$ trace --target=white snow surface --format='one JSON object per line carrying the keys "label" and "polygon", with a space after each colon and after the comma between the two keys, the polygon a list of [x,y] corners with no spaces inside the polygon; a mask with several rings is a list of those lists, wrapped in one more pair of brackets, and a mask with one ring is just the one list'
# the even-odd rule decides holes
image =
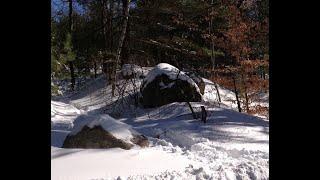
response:
{"label": "white snow surface", "polygon": [[120,176],[123,180],[133,176],[139,176],[146,177],[170,170],[180,171],[184,169],[184,165],[189,163],[191,161],[181,155],[177,155],[172,153],[168,153],[156,147],[145,149],[133,149],[129,151],[118,148],[104,149],[66,149],[51,147],[51,180],[62,179],[89,180],[90,179],[115,179]]}
{"label": "white snow surface", "polygon": [[188,82],[191,85],[196,88],[196,89],[200,94],[200,90],[196,83],[188,76],[182,71],[181,71],[177,68],[167,63],[161,63],[157,65],[148,73],[143,82],[143,85],[142,89],[144,88],[158,76],[164,74],[168,76],[171,80],[176,80],[177,78],[184,81]]}
{"label": "white snow surface", "polygon": [[[92,85],[71,96],[52,100],[51,105],[51,180],[62,179],[97,179],[101,180],[114,179],[209,179],[234,180],[269,179],[269,123],[267,119],[240,113],[235,111],[236,105],[233,92],[218,85],[222,99],[220,106],[214,105],[216,100],[216,92],[211,81],[204,79],[206,84],[204,96],[204,102],[191,103],[195,111],[199,113],[202,104],[208,112],[208,120],[206,124],[192,118],[190,110],[185,103],[173,103],[156,108],[147,109],[133,108],[129,103],[121,106],[120,116],[114,119],[104,114],[114,107],[112,103],[116,101],[118,97],[110,98],[111,86],[105,87],[105,81],[102,77],[88,83]],[[130,150],[124,150],[119,148],[103,149],[65,149],[61,147],[66,136],[78,127],[91,122],[93,126],[97,124],[113,125],[123,127],[128,134],[134,131],[146,135],[150,142],[150,147],[142,148],[136,146]],[[129,94],[133,88],[129,83],[127,90]],[[141,79],[136,81],[141,84]],[[125,84],[125,80],[120,83]]]}
{"label": "white snow surface", "polygon": [[74,107],[73,105],[62,102],[55,101],[51,101],[51,124],[55,125],[56,126],[62,126],[66,127],[71,128],[73,127],[73,123],[72,123],[74,119],[83,113],[84,112]]}

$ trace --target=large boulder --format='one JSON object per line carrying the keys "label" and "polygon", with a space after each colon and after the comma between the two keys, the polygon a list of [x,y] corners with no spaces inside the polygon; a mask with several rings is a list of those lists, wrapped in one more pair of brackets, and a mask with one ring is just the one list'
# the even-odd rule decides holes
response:
{"label": "large boulder", "polygon": [[142,97],[141,102],[143,106],[148,108],[153,107],[157,107],[174,102],[199,102],[203,99],[199,88],[195,82],[188,76],[177,68],[169,64],[165,63],[160,63],[151,70],[144,79],[141,88],[141,93]]}
{"label": "large boulder", "polygon": [[100,115],[98,116],[89,116],[86,118],[90,119],[85,123],[74,128],[70,134],[66,138],[62,147],[65,148],[81,148],[86,149],[91,148],[95,149],[104,148],[113,148],[117,147],[128,150],[132,148],[136,144],[142,147],[148,147],[149,143],[148,139],[134,130],[127,124],[118,121],[114,119],[108,115]]}

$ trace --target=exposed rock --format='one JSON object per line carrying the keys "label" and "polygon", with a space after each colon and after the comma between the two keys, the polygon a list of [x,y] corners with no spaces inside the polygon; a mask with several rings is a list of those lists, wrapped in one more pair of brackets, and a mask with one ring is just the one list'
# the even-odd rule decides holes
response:
{"label": "exposed rock", "polygon": [[126,150],[132,148],[136,144],[142,147],[147,147],[149,144],[148,138],[143,135],[132,129],[133,128],[129,125],[118,121],[108,115],[100,115],[96,116],[85,116],[86,121],[81,125],[75,127],[72,131],[66,138],[62,147],[65,148],[113,148],[118,147]]}
{"label": "exposed rock", "polygon": [[171,65],[166,63],[159,64],[153,69],[149,72],[143,82],[141,90],[142,97],[141,102],[144,107],[157,107],[174,102],[199,102],[203,99],[199,88],[195,82],[188,76],[183,72]]}
{"label": "exposed rock", "polygon": [[128,150],[129,149],[134,145],[127,143],[122,140],[118,139],[108,132],[104,130],[101,126],[97,126],[93,128],[89,128],[88,126],[85,126],[80,132],[74,135],[68,135],[66,138],[62,147],[65,148],[82,148],[86,149],[91,148],[95,149],[106,148],[113,148],[117,147]]}

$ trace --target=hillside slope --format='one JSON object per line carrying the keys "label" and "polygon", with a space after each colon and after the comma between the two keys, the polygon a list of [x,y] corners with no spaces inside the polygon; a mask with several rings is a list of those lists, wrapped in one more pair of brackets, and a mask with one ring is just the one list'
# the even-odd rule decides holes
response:
{"label": "hillside slope", "polygon": [[[96,85],[83,88],[79,93],[52,101],[51,160],[52,179],[59,179],[63,178],[76,179],[115,179],[119,177],[123,179],[223,179],[269,179],[269,122],[265,119],[237,112],[230,108],[228,98],[232,98],[232,92],[226,89],[221,89],[223,103],[220,107],[212,105],[215,100],[214,92],[210,81],[206,80],[207,84],[204,97],[207,102],[191,103],[197,113],[201,105],[205,106],[208,112],[208,120],[206,124],[192,118],[191,112],[186,103],[172,103],[158,108],[146,109],[135,107],[128,100],[133,88],[130,82],[122,81],[123,86],[127,83],[127,92],[124,97],[128,99],[121,103],[118,97],[110,98],[111,88],[103,86],[105,80],[101,77],[94,81],[88,82]],[[138,148],[126,151],[117,148],[102,150],[65,149],[61,148],[64,139],[74,126],[85,121],[90,121],[85,115],[95,116],[102,113],[108,113],[122,122],[130,125],[138,132],[146,135],[151,142],[150,147],[142,149]],[[137,79],[138,83],[142,81]]]}

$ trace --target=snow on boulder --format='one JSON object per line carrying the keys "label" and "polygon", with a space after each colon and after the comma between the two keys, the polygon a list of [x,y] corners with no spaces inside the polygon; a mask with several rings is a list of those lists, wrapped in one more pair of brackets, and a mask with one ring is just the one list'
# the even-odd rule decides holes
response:
{"label": "snow on boulder", "polygon": [[203,99],[199,88],[195,82],[187,75],[182,71],[175,67],[169,64],[165,63],[160,63],[151,70],[147,75],[143,81],[141,89],[142,98],[141,101],[144,107],[157,107],[174,102],[199,102]]}
{"label": "snow on boulder", "polygon": [[203,78],[196,74],[192,72],[186,72],[186,73],[198,86],[202,95],[204,95],[205,86],[205,82],[204,82]]}
{"label": "snow on boulder", "polygon": [[121,73],[124,79],[130,79],[134,77],[136,78],[141,76],[143,75],[142,68],[140,66],[133,64],[125,64],[122,66]]}
{"label": "snow on boulder", "polygon": [[92,116],[88,116],[85,118],[89,119],[84,123],[74,127],[72,131],[66,138],[63,145],[63,148],[85,148],[83,149],[92,148],[113,148],[118,147],[124,149],[130,149],[136,144],[142,147],[145,147],[149,145],[148,139],[144,136],[133,130],[131,126],[127,124],[118,121],[108,115],[104,114],[105,115]]}

